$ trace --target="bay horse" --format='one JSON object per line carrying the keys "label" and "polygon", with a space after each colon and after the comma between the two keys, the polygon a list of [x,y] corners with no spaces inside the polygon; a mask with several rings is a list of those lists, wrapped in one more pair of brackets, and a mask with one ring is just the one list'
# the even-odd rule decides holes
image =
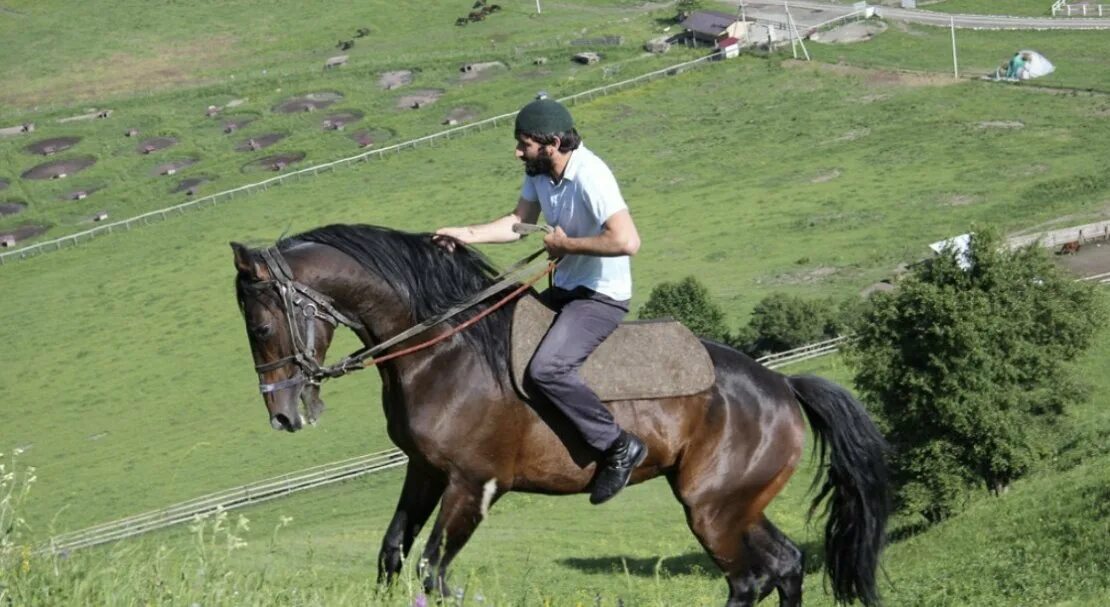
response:
{"label": "bay horse", "polygon": [[[803,552],[762,513],[793,473],[803,452],[804,414],[816,435],[815,450],[825,479],[812,504],[811,513],[825,501],[824,563],[836,601],[879,604],[875,578],[890,508],[885,442],[859,402],[845,389],[817,376],[784,376],[717,342],[702,340],[715,368],[715,383],[706,391],[690,396],[608,403],[619,425],[644,439],[650,453],[631,478],[634,484],[663,475],[684,508],[689,527],[727,579],[729,607],[751,606],[777,589],[781,607],[802,605]],[[419,564],[429,592],[449,593],[446,571],[496,501],[508,491],[569,495],[588,491],[598,457],[548,404],[522,400],[513,387],[508,369],[510,304],[438,344],[379,365],[388,436],[409,457],[400,497],[378,554],[379,582],[391,582],[437,504],[440,508]],[[337,324],[349,325],[366,345],[378,344],[480,292],[491,284],[494,270],[484,256],[460,243],[452,253],[432,242],[432,234],[411,234],[373,226],[331,225],[283,239],[270,249],[253,249],[231,242],[237,271],[236,290],[270,422],[275,429],[295,432],[320,414],[319,384],[309,378],[323,360]],[[491,305],[490,300],[399,344],[397,349],[445,333]]]}

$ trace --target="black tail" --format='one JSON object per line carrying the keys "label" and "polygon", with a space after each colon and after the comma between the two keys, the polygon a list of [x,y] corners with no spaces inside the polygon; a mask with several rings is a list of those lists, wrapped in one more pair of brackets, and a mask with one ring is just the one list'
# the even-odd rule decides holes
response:
{"label": "black tail", "polygon": [[846,604],[858,600],[868,606],[880,605],[876,582],[879,557],[885,543],[885,528],[891,505],[886,455],[888,448],[886,442],[861,405],[848,391],[832,382],[815,376],[803,375],[786,378],[805,412],[815,435],[820,468],[829,463],[824,484],[811,505],[810,515],[827,499],[824,550],[826,571],[831,580],[835,601]]}

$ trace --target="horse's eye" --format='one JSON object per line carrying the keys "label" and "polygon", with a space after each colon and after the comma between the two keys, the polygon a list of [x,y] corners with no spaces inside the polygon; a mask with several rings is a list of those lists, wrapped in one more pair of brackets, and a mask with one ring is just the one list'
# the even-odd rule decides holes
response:
{"label": "horse's eye", "polygon": [[257,326],[252,329],[252,330],[256,338],[261,339],[266,339],[272,336],[273,332],[273,327],[269,324]]}

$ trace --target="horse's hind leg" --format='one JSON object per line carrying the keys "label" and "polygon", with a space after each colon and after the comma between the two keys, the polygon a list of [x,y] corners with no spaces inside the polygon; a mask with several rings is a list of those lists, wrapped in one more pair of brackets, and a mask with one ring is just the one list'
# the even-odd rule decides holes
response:
{"label": "horse's hind leg", "polygon": [[760,568],[770,574],[770,586],[763,589],[764,596],[773,589],[777,589],[781,607],[800,607],[802,603],[802,591],[804,572],[804,556],[802,551],[764,516],[759,524],[752,527],[745,535],[745,542],[760,563]]}
{"label": "horse's hind leg", "polygon": [[801,605],[801,551],[792,545],[762,514],[763,507],[779,492],[794,469],[786,466],[768,482],[745,489],[703,491],[702,487],[683,487],[680,478],[672,478],[672,486],[685,508],[689,526],[708,553],[724,573],[729,586],[729,597],[726,607],[751,607],[773,590],[779,589],[781,605],[790,606]]}
{"label": "horse's hind leg", "polygon": [[451,479],[441,501],[438,515],[424,552],[421,565],[426,575],[425,587],[428,592],[435,591],[445,596],[451,594],[446,582],[447,569],[453,559],[464,546],[485,516],[493,502],[500,496],[495,480],[491,479],[483,486],[456,479]]}

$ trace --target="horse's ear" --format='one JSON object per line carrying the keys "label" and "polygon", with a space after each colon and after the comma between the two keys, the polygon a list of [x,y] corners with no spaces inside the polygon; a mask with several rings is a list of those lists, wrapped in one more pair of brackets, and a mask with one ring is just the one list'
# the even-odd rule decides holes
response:
{"label": "horse's ear", "polygon": [[250,249],[244,245],[236,242],[231,242],[230,245],[233,250],[235,265],[240,274],[246,275],[258,279],[258,274],[255,259]]}

